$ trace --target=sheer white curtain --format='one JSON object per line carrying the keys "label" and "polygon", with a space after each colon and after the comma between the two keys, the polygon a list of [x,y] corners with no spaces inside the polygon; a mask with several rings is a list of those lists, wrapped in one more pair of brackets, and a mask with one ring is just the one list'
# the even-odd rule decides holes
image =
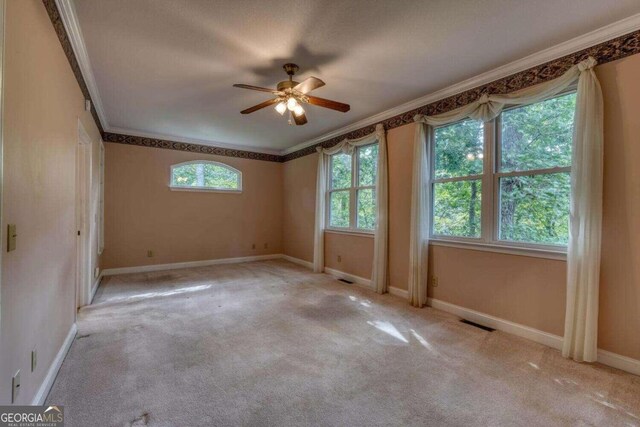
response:
{"label": "sheer white curtain", "polygon": [[327,178],[329,173],[329,161],[328,156],[343,151],[348,152],[343,141],[335,146],[327,149],[321,147],[317,147],[318,157],[316,193],[315,230],[314,231],[314,259],[313,266],[314,272],[319,273],[324,272],[324,237],[326,205]]}
{"label": "sheer white curtain", "polygon": [[577,91],[575,120],[572,151],[571,191],[572,189],[570,236],[567,258],[567,302],[565,320],[565,333],[562,354],[566,357],[570,357],[576,360],[592,362],[597,360],[597,335],[602,205],[603,169],[603,105],[601,88],[593,69],[595,61],[579,64],[580,72]]}
{"label": "sheer white curtain", "polygon": [[601,89],[593,69],[596,64],[595,58],[590,57],[571,68],[559,78],[506,95],[482,95],[477,101],[455,110],[435,116],[418,115],[413,119],[420,124],[416,132],[414,155],[414,171],[412,187],[411,243],[410,260],[409,299],[412,305],[421,306],[426,302],[427,231],[425,232],[430,211],[429,186],[429,166],[428,157],[431,150],[431,126],[443,125],[466,118],[488,121],[498,116],[506,105],[521,105],[540,101],[560,93],[578,81],[574,127],[571,184],[572,188],[570,233],[567,258],[567,301],[563,355],[579,361],[595,361],[597,356],[597,328],[602,202],[603,110]]}
{"label": "sheer white curtain", "polygon": [[[429,222],[430,216],[430,149],[431,145],[430,138],[431,132],[428,125],[418,122],[415,133],[412,183],[412,195],[410,229],[410,262],[408,292],[409,301],[413,306],[421,307],[427,303],[427,277],[428,241],[430,226]],[[416,116],[415,121],[423,121],[423,116]]]}
{"label": "sheer white curtain", "polygon": [[386,133],[382,124],[376,125],[376,136],[378,143],[378,167],[376,177],[376,224],[374,246],[374,255],[372,273],[372,286],[376,292],[382,294],[388,291],[389,278],[388,269],[388,165],[387,150]]}
{"label": "sheer white curtain", "polygon": [[314,240],[314,272],[322,272],[324,268],[324,233],[326,217],[326,195],[329,170],[329,156],[341,152],[351,154],[356,147],[378,142],[378,166],[376,178],[376,224],[374,242],[374,255],[372,273],[372,286],[377,293],[385,293],[388,289],[388,168],[386,134],[382,124],[377,124],[374,133],[358,139],[346,139],[333,147],[327,149],[317,148],[319,154],[316,191],[316,212]]}

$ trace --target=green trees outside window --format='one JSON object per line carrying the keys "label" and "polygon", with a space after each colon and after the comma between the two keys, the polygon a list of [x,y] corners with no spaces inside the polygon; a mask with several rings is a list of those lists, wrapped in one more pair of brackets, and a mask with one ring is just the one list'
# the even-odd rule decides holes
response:
{"label": "green trees outside window", "polygon": [[353,229],[367,231],[375,229],[376,213],[376,182],[378,151],[378,144],[372,144],[357,148],[352,155],[341,153],[331,155],[328,197],[328,223],[331,228]]}
{"label": "green trees outside window", "polygon": [[481,215],[482,182],[484,151],[484,128],[481,122],[470,120],[441,127],[435,130],[434,182],[433,189],[434,198],[433,211],[433,234],[447,236],[480,237],[481,225]]}
{"label": "green trees outside window", "polygon": [[501,116],[499,162],[499,238],[508,241],[563,245],[568,244],[569,232],[570,176],[573,125],[576,97],[575,92],[541,102],[504,111]]}
{"label": "green trees outside window", "polygon": [[[434,132],[432,195],[433,199],[432,234],[436,237],[473,238],[487,242],[497,241],[545,245],[566,245],[568,241],[569,219],[571,151],[576,94],[568,93],[538,103],[505,110],[496,120],[486,123],[468,120],[437,128]],[[493,218],[482,218],[491,212]]]}
{"label": "green trees outside window", "polygon": [[240,171],[227,165],[221,163],[210,161],[194,161],[173,165],[171,168],[171,178],[170,187],[176,189],[209,190],[238,192],[242,190],[242,176]]}

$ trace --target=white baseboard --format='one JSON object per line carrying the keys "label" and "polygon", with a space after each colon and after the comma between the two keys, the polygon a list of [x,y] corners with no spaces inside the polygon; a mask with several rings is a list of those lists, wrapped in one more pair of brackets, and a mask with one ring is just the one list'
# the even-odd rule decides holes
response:
{"label": "white baseboard", "polygon": [[[562,337],[509,321],[436,299],[429,298],[428,303],[432,307],[498,330],[522,337],[541,344],[560,350],[562,349],[563,338]],[[622,370],[636,375],[640,375],[640,360],[635,359],[624,356],[606,350],[598,349],[598,362],[602,364]]]}
{"label": "white baseboard", "polygon": [[308,261],[298,258],[297,258],[284,254],[280,256],[284,259],[288,261],[302,266],[311,269],[313,269],[313,262]]}
{"label": "white baseboard", "polygon": [[55,380],[59,370],[72,344],[77,333],[77,325],[73,323],[63,343],[56,356],[52,362],[48,371],[43,381],[36,394],[32,400],[31,405],[43,405]]}
{"label": "white baseboard", "polygon": [[208,260],[194,261],[176,263],[160,264],[140,266],[104,269],[102,273],[103,276],[110,276],[114,275],[135,273],[148,272],[187,268],[225,264],[231,264],[274,259],[278,259],[282,258],[282,254],[268,254],[266,255],[262,255],[242,257],[228,258]]}
{"label": "white baseboard", "polygon": [[[338,270],[325,267],[324,271],[328,274],[339,279],[342,278],[353,282],[353,283],[368,289],[372,289],[371,281],[368,279],[346,273]],[[313,263],[308,261],[286,255],[282,255],[282,258],[293,263],[312,269],[313,269]],[[390,294],[404,298],[408,298],[408,290],[406,290],[394,287],[389,287],[388,292]]]}
{"label": "white baseboard", "polygon": [[324,272],[338,279],[344,279],[350,281],[354,284],[367,289],[372,290],[371,280],[337,270],[331,268],[325,267]]}
{"label": "white baseboard", "polygon": [[477,323],[486,326],[515,335],[543,344],[556,349],[562,349],[562,337],[535,329],[530,327],[506,320],[473,310],[435,299],[429,297],[428,305],[434,308],[451,313],[460,317]]}
{"label": "white baseboard", "polygon": [[97,290],[104,275],[104,271],[100,271],[98,278],[97,278],[92,286],[89,302],[89,304],[91,304],[95,296],[95,294]]}
{"label": "white baseboard", "polygon": [[640,360],[635,359],[610,352],[606,350],[598,349],[598,362],[608,366],[612,367],[635,374],[640,376]]}
{"label": "white baseboard", "polygon": [[401,297],[405,299],[408,299],[408,290],[402,289],[395,287],[390,286],[388,289],[389,294]]}

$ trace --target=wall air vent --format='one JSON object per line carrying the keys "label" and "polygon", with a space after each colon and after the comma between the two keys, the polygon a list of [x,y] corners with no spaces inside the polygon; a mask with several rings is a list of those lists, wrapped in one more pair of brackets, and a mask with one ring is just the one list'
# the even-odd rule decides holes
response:
{"label": "wall air vent", "polygon": [[461,319],[461,322],[475,327],[486,331],[491,332],[495,331],[495,329],[476,323],[466,319]]}
{"label": "wall air vent", "polygon": [[349,284],[353,284],[353,282],[343,278],[339,278],[341,279],[338,279],[338,281],[342,281],[341,282]]}

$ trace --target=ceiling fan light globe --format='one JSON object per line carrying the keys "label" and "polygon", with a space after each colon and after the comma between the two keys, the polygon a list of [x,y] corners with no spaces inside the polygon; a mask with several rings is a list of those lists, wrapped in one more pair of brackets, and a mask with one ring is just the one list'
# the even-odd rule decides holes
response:
{"label": "ceiling fan light globe", "polygon": [[287,108],[287,104],[285,102],[281,102],[276,105],[275,110],[281,115],[282,115],[286,112]]}
{"label": "ceiling fan light globe", "polygon": [[304,114],[305,112],[305,111],[302,106],[298,104],[294,109],[293,112],[296,116],[300,116]]}
{"label": "ceiling fan light globe", "polygon": [[291,97],[287,100],[287,107],[290,111],[294,111],[294,110],[298,104],[298,103],[295,98]]}

